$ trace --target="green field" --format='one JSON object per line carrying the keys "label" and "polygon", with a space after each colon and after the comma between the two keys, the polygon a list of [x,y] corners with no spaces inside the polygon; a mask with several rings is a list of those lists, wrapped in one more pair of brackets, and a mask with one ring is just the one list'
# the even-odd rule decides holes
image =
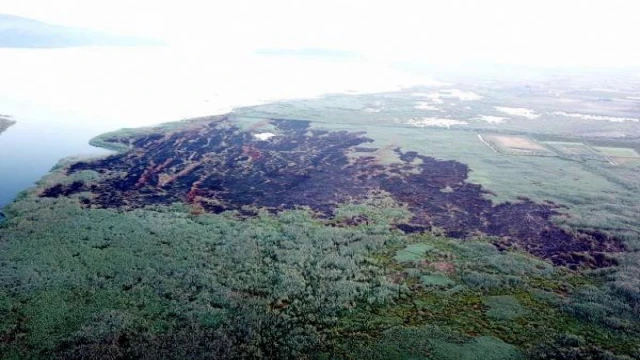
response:
{"label": "green field", "polygon": [[486,133],[481,135],[483,140],[487,141],[490,145],[498,151],[504,154],[514,155],[537,156],[557,156],[557,154],[545,147],[543,144],[539,143],[528,137],[522,136],[505,135],[495,134],[488,134]]}
{"label": "green field", "polygon": [[580,155],[592,155],[593,153],[589,148],[582,143],[562,142],[552,142],[548,141],[543,143],[548,145],[556,149],[562,153],[569,155],[579,156]]}
{"label": "green field", "polygon": [[603,147],[594,147],[596,150],[606,156],[616,157],[631,158],[640,158],[640,154],[637,153],[634,149],[628,148]]}
{"label": "green field", "polygon": [[[4,268],[0,327],[4,335],[0,351],[6,358],[24,358],[24,348],[31,348],[30,356],[46,358],[54,351],[65,358],[102,357],[113,352],[136,358],[181,357],[193,354],[240,358],[304,354],[316,348],[313,358],[338,357],[386,359],[413,356],[442,359],[472,358],[477,355],[498,359],[550,356],[570,338],[577,354],[609,354],[605,349],[615,348],[617,354],[634,354],[637,330],[633,312],[609,298],[607,313],[591,302],[599,279],[557,267],[518,251],[501,252],[482,239],[466,242],[430,234],[410,236],[388,229],[389,222],[406,215],[405,211],[375,204],[347,206],[338,211],[334,221],[364,214],[374,221],[351,228],[328,227],[305,211],[286,212],[277,216],[265,215],[247,221],[238,219],[232,214],[193,216],[185,206],[157,207],[125,212],[102,209],[82,209],[76,199],[41,199],[29,194],[8,208],[9,219],[0,228],[3,250],[0,259],[11,267]],[[607,324],[626,324],[621,332]],[[343,244],[339,252],[334,243]]]}

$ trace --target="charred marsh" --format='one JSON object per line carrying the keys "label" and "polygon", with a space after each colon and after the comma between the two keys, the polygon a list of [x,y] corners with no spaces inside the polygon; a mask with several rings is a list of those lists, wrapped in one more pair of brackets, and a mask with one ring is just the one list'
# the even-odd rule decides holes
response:
{"label": "charred marsh", "polygon": [[40,196],[55,197],[85,192],[91,192],[84,205],[107,208],[140,208],[148,205],[184,202],[192,205],[195,210],[216,213],[234,209],[250,217],[258,207],[274,212],[308,206],[320,216],[331,216],[336,207],[345,202],[363,200],[373,191],[383,191],[410,210],[414,217],[407,223],[396,225],[405,232],[423,232],[436,227],[443,229],[448,236],[463,239],[481,235],[492,236],[499,248],[518,248],[551,261],[557,265],[598,267],[609,266],[614,262],[607,254],[624,250],[622,242],[596,230],[569,232],[553,223],[552,217],[559,214],[559,207],[550,202],[538,203],[525,199],[513,203],[493,204],[480,185],[467,182],[469,167],[463,163],[439,159],[396,148],[397,162],[383,163],[372,154],[377,150],[365,133],[313,129],[309,121],[269,120],[276,135],[265,141],[228,119],[224,118],[197,126],[164,133],[140,134],[128,139],[131,150],[102,159],[75,163],[68,168],[68,174],[90,169],[101,174],[101,180],[87,183],[76,181],[65,185],[59,184],[45,189]]}

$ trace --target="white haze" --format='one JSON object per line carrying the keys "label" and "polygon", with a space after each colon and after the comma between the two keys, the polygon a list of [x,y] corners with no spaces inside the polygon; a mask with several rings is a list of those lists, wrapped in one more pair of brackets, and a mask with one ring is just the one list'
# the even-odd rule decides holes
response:
{"label": "white haze", "polygon": [[405,0],[386,1],[370,0],[245,0],[223,1],[186,0],[178,1],[138,0],[0,0],[0,11],[53,22],[121,33],[159,37],[173,44],[194,46],[222,56],[234,51],[250,51],[257,48],[328,48],[352,51],[380,61],[415,61],[464,65],[476,62],[544,66],[640,66],[640,48],[635,46],[640,29],[640,3],[635,0]]}
{"label": "white haze", "polygon": [[54,121],[60,126],[91,127],[97,133],[118,128],[147,125],[155,123],[224,112],[233,107],[257,104],[284,98],[312,97],[331,92],[369,92],[390,90],[412,85],[433,83],[431,79],[411,76],[374,62],[360,60],[342,61],[236,54],[228,56],[186,47],[132,48],[95,48],[26,50],[18,49],[0,49],[0,80],[0,114]]}

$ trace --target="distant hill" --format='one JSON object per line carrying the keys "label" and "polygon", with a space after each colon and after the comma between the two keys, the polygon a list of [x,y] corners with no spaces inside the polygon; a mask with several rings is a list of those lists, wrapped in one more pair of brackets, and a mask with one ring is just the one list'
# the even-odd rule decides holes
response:
{"label": "distant hill", "polygon": [[6,130],[9,127],[14,124],[15,124],[15,121],[13,121],[2,115],[0,115],[0,134]]}
{"label": "distant hill", "polygon": [[12,15],[0,14],[0,48],[51,48],[93,46],[138,46],[161,45],[160,41],[149,39],[116,35],[99,32],[85,29],[50,24],[35,20]]}

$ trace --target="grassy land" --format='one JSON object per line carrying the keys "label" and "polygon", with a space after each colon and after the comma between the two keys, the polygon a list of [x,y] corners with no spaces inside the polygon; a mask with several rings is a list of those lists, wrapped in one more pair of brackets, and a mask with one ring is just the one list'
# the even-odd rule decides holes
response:
{"label": "grassy land", "polygon": [[[506,353],[493,355],[501,359],[511,357],[515,348],[504,345],[511,344],[530,356],[541,356],[541,345],[567,337],[575,337],[585,344],[592,344],[596,348],[626,349],[624,353],[633,354],[639,345],[634,334],[638,329],[611,337],[610,330],[573,314],[569,309],[575,305],[569,294],[582,287],[594,285],[594,280],[581,274],[551,267],[526,255],[518,253],[499,253],[492,246],[481,241],[465,243],[426,235],[410,239],[418,242],[396,251],[396,257],[382,256],[380,261],[387,261],[387,266],[397,272],[396,278],[411,291],[398,299],[394,305],[372,310],[374,321],[368,310],[346,317],[347,326],[359,326],[370,331],[376,330],[383,334],[391,329],[413,329],[426,335],[434,329],[421,330],[426,326],[437,327],[441,333],[432,337],[425,346],[434,347],[443,336],[458,336],[462,334],[491,339],[496,350]],[[390,344],[377,342],[373,346],[378,354],[368,354],[378,358],[388,358]],[[465,350],[471,353],[483,351],[481,344],[471,342]],[[400,348],[406,339],[397,337],[394,344]],[[426,249],[420,257],[415,256],[415,248]],[[457,352],[441,358],[456,358]],[[412,257],[404,256],[409,248]],[[468,338],[464,344],[472,340]]]}
{"label": "grassy land", "polygon": [[[581,151],[590,147],[613,147],[636,149],[640,146],[638,140],[577,137],[568,130],[584,125],[570,121],[561,125],[540,123],[520,127],[519,122],[497,129],[492,125],[480,125],[473,123],[466,128],[441,129],[433,128],[414,128],[388,120],[406,118],[414,115],[390,109],[384,124],[384,114],[378,113],[366,122],[355,116],[349,117],[336,106],[331,108],[327,117],[308,110],[315,108],[311,101],[306,101],[304,109],[300,106],[300,115],[309,114],[322,126],[354,131],[366,131],[368,136],[375,140],[373,145],[383,148],[396,146],[442,159],[452,159],[468,164],[471,170],[469,181],[481,184],[490,192],[486,195],[495,202],[514,201],[524,197],[537,201],[551,201],[567,207],[559,210],[565,215],[557,217],[556,221],[568,229],[585,228],[599,229],[624,239],[629,252],[618,256],[619,266],[604,273],[586,273],[596,284],[575,288],[573,314],[615,328],[623,328],[638,315],[640,296],[640,265],[640,180],[637,176],[640,162],[629,162],[613,165],[600,159],[559,152],[558,157],[521,156],[497,153],[479,140],[476,132],[491,129],[492,133],[497,133],[529,136],[539,141],[548,141],[585,144]],[[255,114],[261,116],[287,111],[298,109],[299,104],[274,105],[265,111],[260,108]],[[607,129],[632,133],[633,123],[617,127],[609,123],[590,124]],[[583,342],[558,334],[558,341],[568,347]],[[384,97],[372,97],[371,101],[384,102]],[[330,99],[325,99],[318,107],[326,106]],[[549,351],[562,352],[550,345]],[[249,110],[242,115],[251,115],[253,110]],[[599,335],[603,342],[607,335]],[[363,101],[364,95],[355,103]],[[548,315],[550,320],[556,315]]]}
{"label": "grassy land", "polygon": [[639,158],[640,156],[634,149],[628,148],[603,147],[595,147],[596,150],[602,153],[606,156],[620,157]]}
{"label": "grassy land", "polygon": [[[574,294],[587,287],[600,285],[597,278],[558,268],[520,252],[501,252],[482,239],[466,243],[430,234],[408,236],[388,226],[408,214],[386,202],[344,206],[333,219],[317,220],[304,210],[240,220],[233,213],[194,216],[182,205],[127,211],[81,208],[81,197],[50,199],[28,194],[7,208],[9,219],[0,226],[1,262],[0,354],[5,358],[49,358],[55,354],[67,358],[125,356],[145,358],[197,356],[241,357],[326,356],[332,354],[345,358],[473,358],[474,354],[489,354],[496,359],[541,355],[567,337],[573,339],[580,354],[633,354],[637,350],[638,322],[632,318],[626,327],[615,328],[573,311],[580,304]],[[330,226],[364,214],[371,221],[351,228]]]}
{"label": "grassy land", "polygon": [[124,152],[135,146],[129,142],[132,137],[147,134],[169,133],[173,130],[183,128],[206,121],[209,121],[221,118],[221,116],[212,116],[208,117],[196,118],[192,119],[169,122],[157,125],[141,128],[126,128],[111,132],[99,135],[90,140],[90,144],[97,147],[100,147],[118,152]]}
{"label": "grassy land", "polygon": [[[503,126],[471,121],[472,114],[496,115],[494,105],[518,106],[518,96],[504,99],[512,103],[481,102],[466,110],[461,101],[443,104],[451,114],[470,121],[469,127],[457,129],[416,128],[404,125],[404,120],[426,115],[404,94],[382,94],[352,97],[340,96],[265,105],[236,111],[232,116],[247,130],[269,131],[261,120],[271,117],[314,120],[313,127],[366,132],[384,163],[396,161],[394,147],[470,165],[469,181],[483,185],[494,202],[517,201],[524,196],[538,202],[551,201],[564,206],[555,220],[567,229],[595,228],[624,239],[628,252],[617,256],[619,265],[609,269],[573,271],[556,267],[515,249],[501,252],[484,237],[466,241],[441,237],[438,230],[422,235],[406,235],[392,226],[409,215],[401,205],[387,200],[345,205],[330,219],[318,219],[305,209],[241,219],[236,213],[200,214],[182,203],[127,211],[85,207],[86,192],[64,198],[39,198],[35,188],[5,209],[9,219],[0,224],[0,354],[4,358],[231,358],[516,359],[520,358],[615,359],[637,358],[640,353],[640,191],[639,164],[631,162],[616,166],[597,160],[567,156],[523,156],[495,152],[478,138],[479,132],[526,136],[538,141],[583,142],[585,147],[637,147],[633,140],[585,140],[560,133],[579,118],[551,128],[557,133],[548,134],[550,119],[531,124],[521,120]],[[131,135],[170,132],[177,126],[190,126],[186,121],[162,127],[122,131],[94,138],[94,145],[117,139],[116,151],[132,148]],[[40,182],[40,188],[81,179],[89,184],[101,175],[86,170],[67,177],[60,168]],[[365,109],[385,109],[375,113]]]}

